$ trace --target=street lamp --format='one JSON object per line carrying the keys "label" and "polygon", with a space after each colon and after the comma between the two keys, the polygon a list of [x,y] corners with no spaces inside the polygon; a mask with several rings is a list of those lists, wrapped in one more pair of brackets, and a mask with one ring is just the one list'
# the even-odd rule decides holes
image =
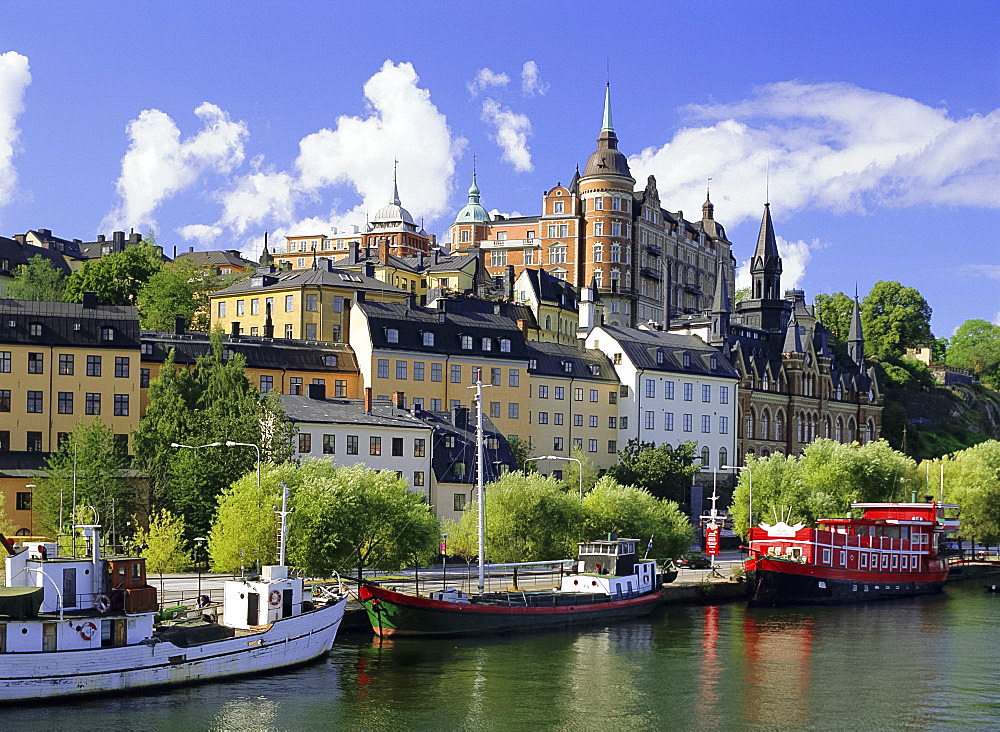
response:
{"label": "street lamp", "polygon": [[206,537],[194,537],[195,547],[195,557],[198,570],[198,596],[197,601],[200,608],[201,599],[202,595],[201,591],[202,587],[201,581],[202,571],[201,563],[199,557],[199,549],[206,541]]}
{"label": "street lamp", "polygon": [[551,455],[546,455],[526,459],[525,462],[548,460],[554,460],[573,461],[578,463],[579,467],[579,494],[580,502],[582,505],[582,490],[583,484],[582,461],[576,458]]}
{"label": "street lamp", "polygon": [[752,517],[752,472],[748,466],[720,466],[720,469],[725,470],[737,470],[746,471],[748,475],[749,485],[749,507],[748,528],[752,528],[753,524]]}

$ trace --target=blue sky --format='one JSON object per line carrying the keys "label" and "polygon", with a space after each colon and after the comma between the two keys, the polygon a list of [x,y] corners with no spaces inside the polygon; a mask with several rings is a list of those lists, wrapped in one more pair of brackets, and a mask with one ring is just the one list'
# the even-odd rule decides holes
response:
{"label": "blue sky", "polygon": [[1000,308],[1000,3],[990,2],[923,3],[505,3],[134,3],[7,3],[0,19],[0,233],[8,236],[38,227],[85,240],[117,228],[154,231],[165,248],[237,248],[256,253],[266,228],[278,242],[282,233],[320,232],[357,223],[389,200],[393,158],[398,158],[402,204],[440,236],[464,202],[475,154],[484,206],[503,213],[537,214],[542,193],[586,161],[599,131],[605,80],[611,79],[615,129],[640,186],[655,173],[664,207],[698,217],[709,176],[718,220],[725,224],[740,263],[751,254],[765,197],[765,169],[770,166],[769,198],[785,266],[784,286],[801,286],[808,293],[866,291],[878,279],[893,279],[918,288],[934,309],[933,331],[946,337],[968,317],[997,321]]}

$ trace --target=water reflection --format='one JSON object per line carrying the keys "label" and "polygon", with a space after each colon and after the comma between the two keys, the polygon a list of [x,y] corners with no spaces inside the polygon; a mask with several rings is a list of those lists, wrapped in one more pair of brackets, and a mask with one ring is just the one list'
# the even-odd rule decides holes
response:
{"label": "water reflection", "polygon": [[813,641],[813,619],[808,617],[765,616],[761,618],[747,612],[743,619],[743,682],[741,691],[744,722],[751,726],[777,726],[805,727],[809,719],[808,694],[810,687],[810,669]]}

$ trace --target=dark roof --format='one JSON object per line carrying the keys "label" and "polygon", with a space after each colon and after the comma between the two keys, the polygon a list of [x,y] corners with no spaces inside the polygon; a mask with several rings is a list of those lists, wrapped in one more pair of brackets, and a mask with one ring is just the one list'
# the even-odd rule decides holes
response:
{"label": "dark roof", "polygon": [[[531,311],[525,306],[492,303],[469,298],[438,301],[446,310],[413,306],[409,303],[375,303],[360,299],[356,304],[368,318],[371,342],[376,349],[394,349],[448,355],[526,360],[528,356],[524,336],[517,326],[517,320]],[[472,336],[474,347],[470,350],[461,347],[461,336]],[[434,346],[423,346],[423,335],[426,331],[434,334]],[[481,338],[492,338],[491,351],[482,351]],[[510,339],[510,352],[501,351],[500,338]],[[390,328],[396,331],[397,342],[389,343],[387,332]]]}
{"label": "dark roof", "polygon": [[[601,328],[615,339],[632,362],[640,369],[720,377],[738,378],[738,373],[716,348],[707,344],[697,336],[604,325]],[[689,366],[684,364],[684,354],[691,356]],[[711,368],[712,356],[716,356],[715,369]]]}
{"label": "dark roof", "polygon": [[435,254],[427,254],[419,256],[400,257],[389,253],[384,262],[376,249],[365,249],[359,248],[356,257],[352,253],[331,261],[331,265],[336,268],[354,271],[361,266],[369,262],[376,265],[385,265],[410,272],[415,275],[424,275],[435,272],[461,270],[476,262],[477,258],[473,255],[466,254],[458,255],[438,255],[435,262]]}
{"label": "dark roof", "polygon": [[[617,383],[618,377],[610,358],[602,351],[595,349],[584,349],[574,346],[543,342],[528,342],[528,348],[530,373],[540,375],[594,379],[599,379]],[[570,364],[570,371],[566,370],[566,364]],[[597,368],[597,374],[592,370]]]}
{"label": "dark roof", "polygon": [[[460,407],[450,412],[438,411],[417,411],[417,417],[433,427],[432,467],[438,482],[472,485],[476,484],[476,423],[474,409]],[[502,466],[512,471],[516,469],[516,462],[511,448],[505,436],[498,431],[490,419],[483,416],[484,446],[484,482],[489,482],[500,476]],[[466,467],[461,475],[456,475],[454,468],[460,462]],[[448,437],[454,438],[452,446],[448,446]]]}
{"label": "dark roof", "polygon": [[6,260],[10,263],[8,268],[0,268],[0,273],[12,275],[17,266],[25,264],[36,255],[40,255],[47,260],[57,269],[65,275],[70,274],[70,269],[64,257],[58,251],[26,243],[22,245],[16,240],[0,237],[0,260]]}
{"label": "dark roof", "polygon": [[343,287],[360,290],[402,293],[399,289],[365,274],[329,266],[325,268],[290,270],[279,270],[272,268],[259,268],[257,275],[212,293],[212,297],[263,292],[273,289],[286,289],[292,287],[314,286]]}
{"label": "dark roof", "polygon": [[[100,305],[89,307],[79,304],[0,299],[0,342],[43,345],[127,348],[139,348],[139,328],[137,308],[132,306],[120,306]],[[115,335],[112,340],[102,340],[101,328],[112,327]],[[42,326],[41,335],[32,335],[29,326],[36,323]]]}
{"label": "dark roof", "polygon": [[[223,343],[226,348],[244,356],[247,366],[251,368],[334,372],[352,372],[357,370],[356,356],[351,348],[345,344],[319,343],[297,340],[248,336],[223,336]],[[191,364],[201,355],[210,352],[209,333],[193,331],[178,334],[156,331],[143,331],[141,335],[142,344],[152,346],[152,353],[142,355],[142,361],[164,362],[171,348],[175,349],[175,363]],[[328,365],[325,359],[329,356],[336,356],[336,365]]]}
{"label": "dark roof", "polygon": [[288,417],[294,422],[302,422],[336,424],[352,424],[376,426],[404,429],[409,428],[427,428],[427,424],[408,410],[397,408],[389,403],[376,401],[371,404],[371,413],[365,413],[363,400],[355,399],[336,399],[330,398],[316,399],[303,395],[290,395],[282,394],[280,398]]}
{"label": "dark roof", "polygon": [[554,276],[542,269],[526,268],[524,272],[532,287],[537,298],[544,303],[553,303],[576,312],[578,295],[575,287],[569,283]]}
{"label": "dark roof", "polygon": [[243,258],[237,250],[212,250],[210,251],[194,251],[176,255],[178,259],[188,259],[200,267],[209,267],[232,266],[248,269],[255,269],[257,265],[253,261]]}
{"label": "dark roof", "polygon": [[46,470],[49,453],[41,452],[6,451],[0,453],[0,476],[11,477],[27,477]]}

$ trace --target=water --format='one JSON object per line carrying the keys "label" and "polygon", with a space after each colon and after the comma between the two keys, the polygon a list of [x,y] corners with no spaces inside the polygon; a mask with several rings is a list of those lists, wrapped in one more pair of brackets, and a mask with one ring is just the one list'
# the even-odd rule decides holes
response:
{"label": "water", "polygon": [[281,675],[200,686],[124,699],[103,699],[0,711],[0,730],[201,730],[424,729],[527,730],[531,729],[856,728],[938,727],[956,724],[995,728],[1000,722],[1000,595],[987,594],[976,584],[949,587],[945,595],[869,605],[822,608],[749,609],[741,605],[667,607],[648,619],[614,627],[539,634],[519,638],[379,641],[342,637],[327,660]]}

